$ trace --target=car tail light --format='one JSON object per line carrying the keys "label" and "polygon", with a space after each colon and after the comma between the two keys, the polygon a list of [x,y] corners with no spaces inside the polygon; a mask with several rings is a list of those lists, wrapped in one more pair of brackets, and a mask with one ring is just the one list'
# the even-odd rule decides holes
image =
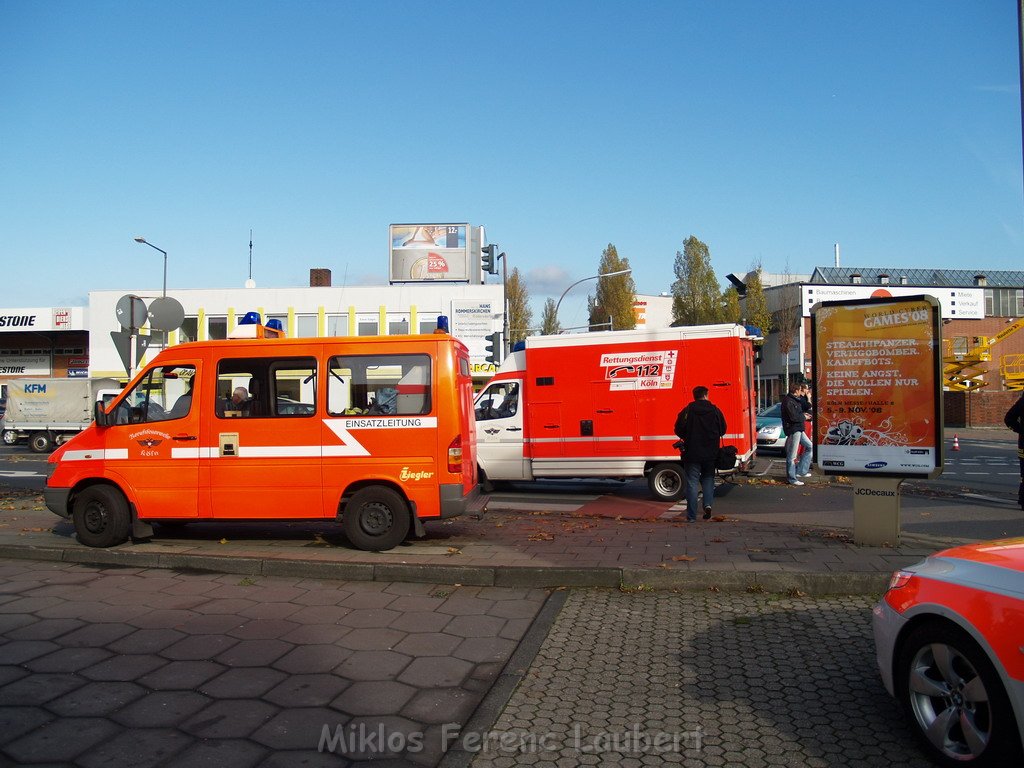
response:
{"label": "car tail light", "polygon": [[911,571],[899,570],[894,572],[891,578],[887,589],[890,590],[899,589],[907,585],[914,574]]}
{"label": "car tail light", "polygon": [[461,474],[462,470],[462,456],[461,435],[457,435],[452,441],[448,448],[448,472],[455,474]]}

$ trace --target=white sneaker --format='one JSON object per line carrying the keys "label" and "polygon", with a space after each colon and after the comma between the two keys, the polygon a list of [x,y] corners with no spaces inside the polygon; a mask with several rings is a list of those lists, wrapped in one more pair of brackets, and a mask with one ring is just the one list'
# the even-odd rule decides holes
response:
{"label": "white sneaker", "polygon": [[801,475],[798,475],[798,477],[809,478],[813,476],[811,472],[806,473]]}
{"label": "white sneaker", "polygon": [[791,485],[798,486],[803,486],[804,484],[803,482],[799,480],[795,480],[790,483]]}

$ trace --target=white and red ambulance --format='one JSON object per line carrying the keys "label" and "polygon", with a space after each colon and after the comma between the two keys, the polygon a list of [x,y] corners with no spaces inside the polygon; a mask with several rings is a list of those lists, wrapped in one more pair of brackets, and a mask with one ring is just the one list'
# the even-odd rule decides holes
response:
{"label": "white and red ambulance", "polygon": [[646,477],[653,497],[671,501],[683,496],[685,482],[673,428],[678,412],[692,400],[692,388],[702,385],[710,389],[709,399],[724,412],[728,429],[722,444],[736,447],[740,470],[748,466],[756,451],[754,370],[755,360],[754,338],[741,325],[716,325],[527,337],[524,349],[511,354],[476,399],[477,457],[485,490],[496,481],[527,481],[542,478],[619,478]]}

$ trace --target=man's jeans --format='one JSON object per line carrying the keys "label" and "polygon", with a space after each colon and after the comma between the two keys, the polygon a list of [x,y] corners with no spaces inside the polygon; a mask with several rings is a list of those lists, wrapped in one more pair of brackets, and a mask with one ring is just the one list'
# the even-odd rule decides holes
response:
{"label": "man's jeans", "polygon": [[[797,482],[798,476],[808,474],[812,458],[813,443],[803,430],[787,436],[786,442],[786,466],[787,478],[790,483]],[[804,452],[797,461],[797,452],[800,445],[804,446]]]}
{"label": "man's jeans", "polygon": [[687,503],[687,519],[696,520],[698,508],[697,502],[698,489],[702,490],[703,496],[703,503],[705,507],[711,507],[714,499],[715,471],[715,460],[709,460],[697,462],[684,462],[684,470],[687,481],[686,493]]}

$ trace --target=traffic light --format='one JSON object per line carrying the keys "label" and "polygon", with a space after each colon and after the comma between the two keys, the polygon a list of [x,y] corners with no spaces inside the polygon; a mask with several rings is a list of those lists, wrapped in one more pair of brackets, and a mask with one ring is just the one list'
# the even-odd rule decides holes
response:
{"label": "traffic light", "polygon": [[497,261],[496,256],[498,247],[494,244],[490,244],[481,248],[482,254],[482,268],[484,272],[491,274],[497,274]]}
{"label": "traffic light", "polygon": [[501,363],[502,359],[502,349],[501,332],[496,331],[490,334],[485,337],[487,343],[485,348],[487,361],[497,365]]}

